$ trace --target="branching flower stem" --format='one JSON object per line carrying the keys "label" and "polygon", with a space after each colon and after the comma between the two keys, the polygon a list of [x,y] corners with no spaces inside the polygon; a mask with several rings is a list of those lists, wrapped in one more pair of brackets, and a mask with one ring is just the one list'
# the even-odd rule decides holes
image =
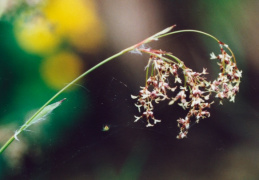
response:
{"label": "branching flower stem", "polygon": [[[223,43],[214,36],[205,32],[197,30],[189,29],[186,30],[180,30],[167,33],[161,35],[156,38],[159,38],[166,37],[166,36],[180,33],[189,32],[202,34],[210,37],[215,40],[220,44],[225,44]],[[227,46],[225,47],[230,51],[231,55],[233,58],[235,63],[236,63],[236,59],[234,54],[232,50]]]}
{"label": "branching flower stem", "polygon": [[159,36],[158,37],[158,38],[165,37],[169,35],[173,35],[174,34],[188,32],[199,33],[210,37],[218,42],[220,42],[217,38],[205,32],[197,30],[189,29],[185,30],[180,30],[167,33],[163,34]]}
{"label": "branching flower stem", "polygon": [[[170,32],[175,26],[176,25],[169,27],[147,38],[139,43],[132,46],[123,50],[116,54],[102,61],[93,67],[86,71],[68,84],[64,87],[45,103],[38,111],[17,130],[18,134],[17,133],[10,137],[8,141],[2,146],[0,150],[0,154],[3,153],[6,148],[14,141],[16,136],[26,129],[33,121],[35,117],[41,113],[44,109],[46,107],[55,99],[62,93],[71,86],[84,77],[96,69],[108,62],[130,51],[131,51],[135,50],[139,52],[140,51],[144,53],[149,53],[144,51],[146,50],[141,50],[140,46],[150,42],[158,40],[160,38],[179,33],[190,32],[198,33],[203,34],[210,37],[214,39],[218,42],[220,42],[218,39],[211,35],[207,33],[201,31],[193,30],[182,30],[178,31]],[[172,58],[177,62],[175,62],[165,57],[161,57],[163,60],[176,63],[183,63],[178,58],[172,55],[167,55]],[[231,50],[227,47],[230,52],[234,56]],[[186,82],[186,78],[185,76],[185,80]],[[150,51],[149,54],[151,54]]]}

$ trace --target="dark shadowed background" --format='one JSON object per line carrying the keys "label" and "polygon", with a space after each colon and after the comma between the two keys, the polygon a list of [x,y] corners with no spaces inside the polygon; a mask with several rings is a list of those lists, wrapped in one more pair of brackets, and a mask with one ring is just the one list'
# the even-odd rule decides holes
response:
{"label": "dark shadowed background", "polygon": [[[0,157],[0,179],[30,179],[34,180],[57,179],[88,179],[92,180],[115,179],[125,180],[142,179],[207,179],[216,180],[259,179],[259,114],[258,109],[259,103],[258,89],[259,67],[258,52],[259,48],[258,15],[259,1],[226,0],[213,0],[209,1],[199,0],[133,0],[129,1],[113,0],[109,1],[95,0],[26,0],[14,1],[2,0],[0,4],[0,88],[0,145],[3,145],[24,122],[34,112],[60,89],[80,74],[104,59],[120,51],[173,24],[177,25],[174,30],[195,29],[207,32],[229,45],[236,57],[238,66],[243,72],[242,83],[235,103],[224,101],[224,106],[220,105],[216,99],[210,110],[211,117],[191,126],[187,139],[177,140],[176,136],[179,131],[176,120],[186,114],[181,108],[163,103],[156,107],[155,114],[162,122],[151,128],[146,128],[144,120],[134,123],[134,115],[140,115],[130,96],[138,94],[140,86],[144,86],[145,80],[144,68],[148,61],[148,56],[128,53],[104,65],[87,76],[61,95],[56,100],[67,98],[45,121],[32,126],[18,137],[20,141],[14,141]],[[218,74],[216,62],[209,60],[211,52],[219,53],[218,43],[208,37],[193,33],[183,33],[170,36],[148,45],[153,48],[169,51],[184,61],[186,65],[197,71],[201,71],[204,66],[210,73],[208,78],[214,77]],[[101,131],[106,124],[110,127],[109,131]]]}

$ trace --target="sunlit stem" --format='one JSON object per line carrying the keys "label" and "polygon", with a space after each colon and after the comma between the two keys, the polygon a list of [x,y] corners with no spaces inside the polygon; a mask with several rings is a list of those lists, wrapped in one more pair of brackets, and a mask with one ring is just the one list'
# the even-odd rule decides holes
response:
{"label": "sunlit stem", "polygon": [[235,65],[236,63],[236,59],[234,54],[230,48],[228,46],[227,48],[230,52],[234,60]]}
{"label": "sunlit stem", "polygon": [[[161,59],[169,63],[175,63],[173,64],[179,63],[177,60],[176,62],[172,60],[159,55],[150,51],[148,51],[140,49],[140,51],[146,53],[150,55],[152,55]],[[182,62],[182,61],[178,59],[180,61],[181,64]]]}
{"label": "sunlit stem", "polygon": [[158,38],[164,37],[170,35],[179,33],[190,32],[198,33],[203,34],[212,38],[218,42],[220,42],[217,38],[212,35],[202,31],[190,29],[186,29],[188,30],[183,30],[175,31],[168,33],[158,36]]}
{"label": "sunlit stem", "polygon": [[[188,30],[183,30],[175,31],[164,34],[161,35],[156,38],[159,38],[164,37],[175,34],[180,33],[188,32],[199,33],[210,37],[215,40],[219,43],[222,41],[220,41],[214,36],[208,33],[202,31],[190,29],[186,29]],[[225,46],[230,52],[233,58],[235,63],[236,63],[236,59],[234,54],[232,50],[228,47]]]}
{"label": "sunlit stem", "polygon": [[168,56],[172,58],[177,62],[180,64],[178,65],[181,65],[185,67],[184,63],[182,62],[184,61],[182,61],[178,58],[175,56],[171,54],[165,54]]}
{"label": "sunlit stem", "polygon": [[147,83],[149,71],[149,67],[147,67],[146,70],[146,79],[145,83],[146,81],[146,85],[147,87]]}
{"label": "sunlit stem", "polygon": [[[215,40],[220,44],[223,42],[220,41],[214,36],[205,32],[197,30],[190,29],[188,30],[182,30],[171,32],[164,34],[161,35],[156,38],[159,38],[164,37],[175,34],[180,33],[188,32],[199,33],[207,36],[210,37]],[[233,56],[234,62],[236,65],[236,60],[235,56],[233,52],[228,46],[223,46],[225,47],[230,51],[232,58]],[[225,64],[223,61],[223,74],[225,71]]]}
{"label": "sunlit stem", "polygon": [[154,65],[155,64],[152,64],[151,75],[151,76],[155,76]]}

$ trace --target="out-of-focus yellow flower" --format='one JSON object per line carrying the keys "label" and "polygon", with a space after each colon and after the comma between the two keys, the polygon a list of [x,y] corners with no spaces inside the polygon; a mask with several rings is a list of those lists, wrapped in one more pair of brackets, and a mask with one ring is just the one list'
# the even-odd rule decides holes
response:
{"label": "out-of-focus yellow flower", "polygon": [[62,36],[66,38],[71,43],[81,50],[89,52],[95,51],[99,48],[102,43],[104,36],[104,31],[102,23],[97,14],[95,6],[94,1],[90,0],[51,0],[47,5],[44,10],[46,17],[52,22],[55,27],[57,32]]}
{"label": "out-of-focus yellow flower", "polygon": [[93,2],[90,0],[72,0],[74,1],[68,0],[51,0],[53,1],[49,1],[47,5],[43,11],[45,12],[46,16],[56,27],[59,33],[66,35],[71,33],[80,32],[84,31],[89,26],[94,23],[98,20],[96,16],[95,9]]}
{"label": "out-of-focus yellow flower", "polygon": [[22,16],[18,18],[15,24],[15,32],[18,42],[22,48],[31,53],[34,53],[42,55],[48,54],[52,52],[58,48],[62,41],[66,41],[67,42],[79,50],[90,53],[95,53],[99,49],[104,39],[104,28],[102,23],[97,14],[94,1],[92,0],[49,0],[44,7],[40,10],[40,14],[35,12],[25,12]]}
{"label": "out-of-focus yellow flower", "polygon": [[80,57],[71,52],[68,52],[64,51],[59,53],[44,60],[40,70],[43,80],[51,87],[58,90],[65,86],[68,83],[74,79],[81,74],[82,74],[83,70],[83,63]]}
{"label": "out-of-focus yellow flower", "polygon": [[47,54],[52,52],[56,49],[60,42],[60,38],[59,38],[58,34],[56,34],[51,25],[43,16],[39,15],[34,15],[27,13],[26,13],[16,20],[15,25],[15,33],[17,40],[21,47],[27,51],[27,52],[39,54]]}

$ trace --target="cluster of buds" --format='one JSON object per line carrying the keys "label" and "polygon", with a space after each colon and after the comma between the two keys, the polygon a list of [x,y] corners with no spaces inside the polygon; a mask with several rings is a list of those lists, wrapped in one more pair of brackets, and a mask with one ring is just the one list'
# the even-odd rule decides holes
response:
{"label": "cluster of buds", "polygon": [[[235,96],[239,90],[240,79],[243,72],[237,69],[234,55],[227,45],[219,41],[220,49],[220,53],[217,57],[213,52],[211,55],[211,59],[217,59],[219,60],[218,64],[220,68],[219,76],[213,81],[207,81],[205,75],[208,74],[205,68],[201,73],[193,71],[193,70],[185,66],[183,62],[170,53],[161,50],[157,50],[142,48],[144,49],[139,48],[137,52],[142,52],[150,54],[149,62],[146,68],[147,74],[145,87],[142,86],[138,96],[130,96],[134,99],[138,99],[135,105],[142,114],[139,116],[135,116],[135,122],[142,118],[147,121],[147,127],[153,126],[162,120],[155,119],[153,111],[154,109],[153,102],[158,103],[161,101],[169,100],[169,105],[173,105],[176,101],[184,110],[189,110],[185,118],[180,118],[177,120],[180,131],[177,137],[179,139],[185,138],[187,136],[191,121],[197,123],[202,119],[210,117],[210,113],[208,110],[213,102],[210,97],[214,94],[215,97],[219,99],[221,105],[223,99],[228,99],[234,103]],[[231,53],[231,55],[227,54],[224,48],[227,48]],[[169,78],[170,77],[174,77],[174,81],[170,82]],[[167,94],[176,94],[175,96],[171,97]],[[174,92],[176,93],[167,93],[168,91]]]}

